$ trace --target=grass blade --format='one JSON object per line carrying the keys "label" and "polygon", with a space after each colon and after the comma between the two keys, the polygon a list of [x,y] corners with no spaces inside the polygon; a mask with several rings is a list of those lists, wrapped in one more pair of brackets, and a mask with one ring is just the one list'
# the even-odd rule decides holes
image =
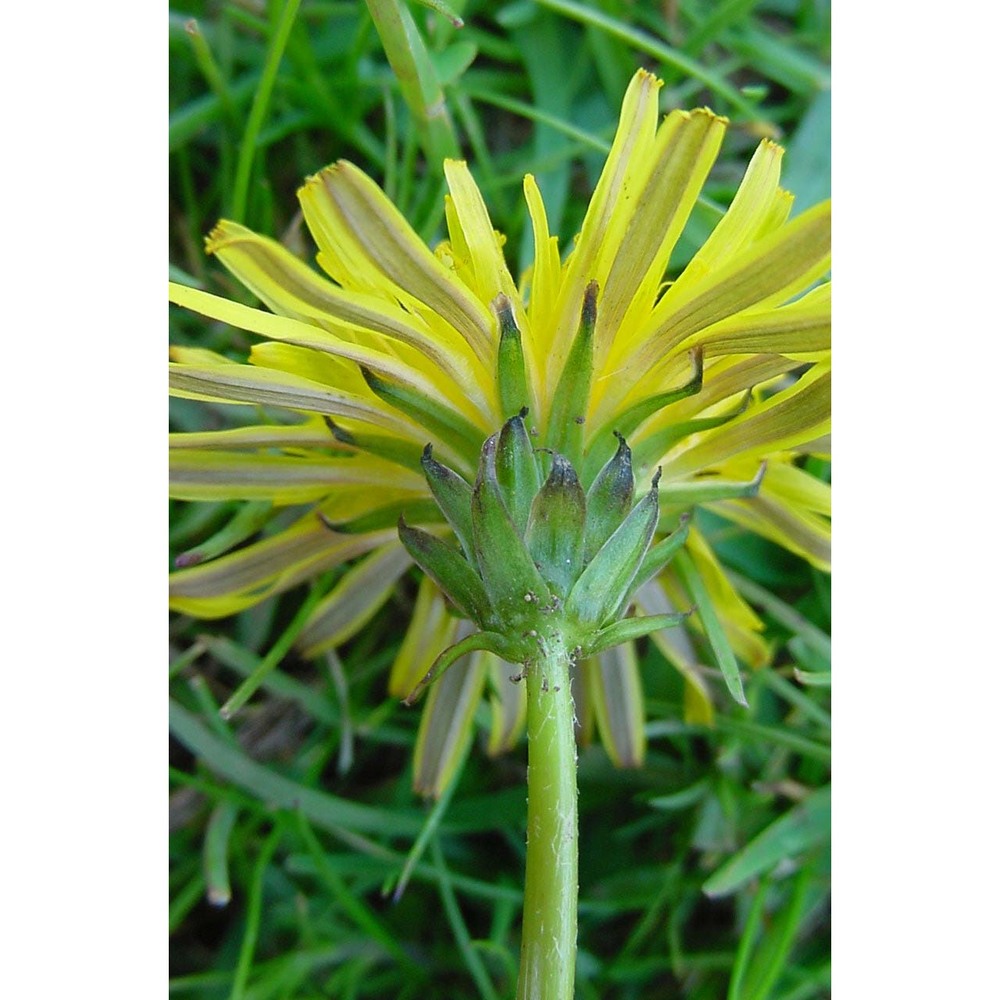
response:
{"label": "grass blade", "polygon": [[251,675],[241,684],[220,709],[220,715],[225,719],[230,719],[253,695],[271,672],[282,660],[289,651],[305,625],[315,606],[319,603],[328,583],[328,576],[324,577],[314,583],[292,621],[268,653],[260,662]]}
{"label": "grass blade", "polygon": [[683,549],[674,556],[674,564],[680,574],[685,586],[697,607],[697,612],[724,678],[729,691],[738,704],[748,707],[735,655],[713,607],[706,587],[689,553]]}
{"label": "grass blade", "polygon": [[228,862],[230,836],[238,813],[238,807],[232,801],[222,801],[214,808],[207,825],[203,848],[203,865],[208,901],[214,906],[222,907],[229,903],[231,896]]}
{"label": "grass blade", "polygon": [[300,808],[315,825],[336,833],[343,829],[396,836],[416,836],[423,825],[421,816],[413,812],[378,808],[348,801],[303,785],[282,776],[249,758],[241,751],[228,746],[209,732],[199,720],[176,702],[170,701],[170,728],[175,737],[202,760],[208,768],[221,777],[249,791],[259,799],[285,809]]}
{"label": "grass blade", "polygon": [[246,925],[239,955],[232,988],[229,996],[231,1000],[243,1000],[259,933],[262,910],[264,876],[279,842],[282,831],[280,826],[276,825],[265,842],[254,866],[247,903]]}
{"label": "grass blade", "polygon": [[758,124],[777,135],[778,129],[772,123],[761,120],[760,112],[726,81],[687,56],[640,29],[634,28],[600,11],[571,0],[532,0],[537,4],[584,24],[594,26],[675,68],[685,76],[698,80],[715,93],[727,100],[749,120]]}
{"label": "grass blade", "polygon": [[239,222],[244,221],[250,182],[250,176],[258,137],[266,115],[279,67],[301,0],[285,0],[282,6],[277,25],[271,40],[264,67],[258,82],[240,146],[230,212],[231,218]]}
{"label": "grass blade", "polygon": [[748,844],[725,863],[704,883],[703,892],[712,897],[727,895],[735,891],[752,878],[771,868],[783,859],[795,856],[830,840],[831,798],[830,785],[815,791],[808,797],[769,825]]}
{"label": "grass blade", "polygon": [[483,1000],[500,1000],[478,955],[473,948],[471,939],[457,902],[438,838],[434,837],[431,842],[432,857],[438,876],[438,884],[446,915],[465,963],[478,988]]}
{"label": "grass blade", "polygon": [[397,79],[404,98],[419,126],[424,147],[433,169],[440,172],[443,159],[459,155],[459,147],[441,86],[433,63],[408,9],[397,0],[365,0],[390,65]]}

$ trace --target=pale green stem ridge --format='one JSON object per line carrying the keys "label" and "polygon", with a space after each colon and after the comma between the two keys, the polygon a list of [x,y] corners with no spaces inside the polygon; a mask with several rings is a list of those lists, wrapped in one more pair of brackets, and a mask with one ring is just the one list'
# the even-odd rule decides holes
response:
{"label": "pale green stem ridge", "polygon": [[516,1000],[573,1000],[577,929],[578,865],[578,837],[576,759],[574,716],[569,670],[572,656],[560,634],[541,639],[542,655],[526,666],[528,751],[528,793],[527,854],[520,970]]}

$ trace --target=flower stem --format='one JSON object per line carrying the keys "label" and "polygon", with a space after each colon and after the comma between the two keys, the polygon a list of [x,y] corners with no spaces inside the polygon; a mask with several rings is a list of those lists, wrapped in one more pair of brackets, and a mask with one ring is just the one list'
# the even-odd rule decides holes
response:
{"label": "flower stem", "polygon": [[521,953],[517,1000],[572,1000],[575,973],[578,879],[578,839],[576,761],[574,714],[569,674],[570,654],[561,636],[555,635],[544,642],[542,655],[526,667],[528,751],[528,835]]}

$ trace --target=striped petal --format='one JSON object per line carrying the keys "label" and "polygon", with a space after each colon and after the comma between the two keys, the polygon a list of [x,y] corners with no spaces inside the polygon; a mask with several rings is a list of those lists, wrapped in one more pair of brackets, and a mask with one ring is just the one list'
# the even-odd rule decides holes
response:
{"label": "striped petal", "polygon": [[706,357],[726,355],[775,353],[799,360],[816,360],[831,348],[831,284],[826,282],[791,304],[775,309],[753,309],[736,314],[708,327],[691,339],[702,346]]}
{"label": "striped petal", "polygon": [[526,685],[511,679],[519,674],[520,669],[501,659],[493,653],[484,652],[480,654],[486,662],[490,689],[491,724],[487,746],[487,754],[494,756],[510,751],[517,743],[525,729],[527,710]]}
{"label": "striped petal", "polygon": [[318,455],[284,455],[204,450],[172,449],[169,458],[169,482],[171,497],[187,500],[214,500],[229,499],[252,500],[267,499],[280,506],[320,500],[343,485],[353,484],[409,491],[416,497],[426,494],[426,486],[418,474],[368,455],[354,455],[322,457]]}
{"label": "striped petal", "polygon": [[[481,699],[486,677],[486,664],[481,653],[477,652],[461,658],[432,685],[422,713],[414,754],[414,791],[428,797],[437,798],[444,792],[460,764],[472,735],[475,710]],[[472,631],[462,623],[458,638]]]}
{"label": "striped petal", "polygon": [[454,643],[458,619],[449,613],[440,590],[430,578],[425,576],[421,581],[407,631],[391,668],[388,686],[389,695],[401,699],[406,698],[426,675],[442,650]]}
{"label": "striped petal", "polygon": [[285,591],[329,569],[395,539],[395,529],[364,535],[337,535],[329,531],[314,513],[309,513],[283,532],[207,563],[173,573],[170,578],[170,608],[202,618],[217,618],[232,614],[274,595]]}
{"label": "striped petal", "polygon": [[[265,312],[186,286],[170,283],[170,300],[205,316],[272,339],[327,353],[362,365],[381,375],[398,381],[415,391],[432,398],[440,397],[440,387],[429,377],[401,361],[398,357],[362,344],[351,343],[298,320]],[[469,416],[487,426],[482,415],[469,410]]]}
{"label": "striped petal", "polygon": [[320,602],[309,617],[297,642],[305,657],[311,658],[328,648],[339,645],[356,635],[371,619],[391,595],[400,577],[412,563],[408,554],[398,542],[392,542],[367,556],[348,571],[329,595]]}
{"label": "striped petal", "polygon": [[700,470],[710,468],[738,455],[746,460],[756,459],[770,452],[783,450],[828,431],[830,424],[830,372],[818,366],[810,370],[790,389],[777,394],[743,416],[704,435],[703,439],[679,454],[666,460],[663,469],[664,481],[680,478]]}
{"label": "striped petal", "polygon": [[699,279],[682,281],[683,275],[671,286],[653,311],[646,332],[639,335],[632,360],[641,370],[674,350],[693,334],[747,309],[779,305],[805,290],[828,271],[830,260],[830,203],[826,202],[809,209],[784,226],[751,245]]}
{"label": "striped petal", "polygon": [[831,526],[829,521],[801,506],[770,496],[759,496],[741,501],[730,501],[713,504],[711,508],[721,515],[803,557],[819,569],[826,572],[831,571]]}
{"label": "striped petal", "polygon": [[334,277],[342,276],[363,262],[378,284],[428,321],[428,312],[442,318],[461,334],[484,365],[492,364],[492,324],[488,311],[462,283],[451,274],[446,266],[431,252],[377,185],[350,163],[343,161],[310,178],[298,194],[305,219],[323,254],[337,262]]}
{"label": "striped petal", "polygon": [[337,441],[332,435],[321,419],[313,418],[298,424],[272,424],[244,426],[215,431],[171,433],[167,438],[170,449],[243,450],[283,448],[305,449],[318,448],[347,450],[347,446]]}
{"label": "striped petal", "polygon": [[234,276],[274,312],[337,333],[345,329],[360,340],[384,348],[372,334],[408,345],[468,391],[477,383],[470,370],[475,358],[462,338],[450,330],[432,331],[421,319],[377,297],[343,289],[320,276],[276,241],[260,236],[234,222],[222,221],[214,229],[206,244],[207,251],[217,256]]}
{"label": "striped petal", "polygon": [[181,397],[206,401],[252,405],[276,406],[307,413],[353,418],[394,432],[408,434],[415,430],[412,423],[358,395],[335,389],[328,385],[297,375],[245,365],[203,366],[174,364],[168,369],[171,394]]}
{"label": "striped petal", "polygon": [[[665,658],[683,676],[685,684],[684,709],[684,718],[687,723],[713,726],[715,713],[709,690],[703,676],[704,667],[699,661],[691,639],[683,629],[660,629],[649,637]],[[676,613],[677,609],[669,599],[661,583],[657,580],[651,580],[641,587],[636,596],[637,605],[646,615],[656,615]]]}
{"label": "striped petal", "polygon": [[649,313],[654,301],[672,252],[719,151],[727,122],[705,108],[691,113],[676,111],[669,114],[658,132],[656,147],[651,153],[655,164],[645,185],[632,206],[628,225],[622,235],[621,244],[603,284],[604,291],[598,316],[597,337],[600,352],[609,350],[612,339],[621,328],[629,329]]}
{"label": "striped petal", "polygon": [[646,746],[643,690],[634,644],[629,642],[607,650],[585,661],[584,666],[588,679],[598,731],[603,745],[617,767],[640,767],[644,761]]}

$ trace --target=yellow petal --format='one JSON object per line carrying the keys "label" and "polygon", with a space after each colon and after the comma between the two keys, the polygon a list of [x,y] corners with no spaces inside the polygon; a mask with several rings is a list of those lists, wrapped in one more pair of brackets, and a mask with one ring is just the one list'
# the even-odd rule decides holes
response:
{"label": "yellow petal", "polygon": [[[738,659],[756,669],[770,663],[773,656],[772,644],[765,639],[759,631],[749,628],[742,622],[735,622],[727,618],[728,608],[722,605],[717,611],[728,642]],[[660,576],[660,581],[671,602],[682,607],[691,606],[690,596],[672,567],[668,567],[667,571]],[[689,628],[704,635],[704,630],[696,614],[690,621]]]}
{"label": "yellow petal", "polygon": [[686,545],[687,550],[695,564],[712,602],[725,626],[730,625],[761,632],[764,626],[762,621],[729,581],[713,550],[699,530],[691,527]]}
{"label": "yellow petal", "polygon": [[638,195],[653,165],[650,153],[655,143],[658,112],[658,93],[663,82],[644,70],[639,70],[632,78],[623,101],[618,127],[611,150],[589,204],[577,242],[567,262],[553,326],[553,355],[544,373],[549,393],[553,391],[579,320],[585,287],[592,280],[602,281],[608,265],[599,270],[599,258],[613,259]]}
{"label": "yellow petal", "polygon": [[764,457],[770,452],[792,448],[796,444],[827,432],[830,425],[830,372],[821,366],[813,366],[793,387],[777,394],[759,406],[717,429],[707,432],[691,447],[666,459],[663,466],[664,480],[677,479],[717,465],[738,455],[748,460]]}
{"label": "yellow petal", "polygon": [[479,300],[483,302],[490,302],[500,293],[507,295],[521,315],[514,314],[521,327],[524,313],[516,289],[508,269],[496,233],[490,220],[486,205],[465,161],[445,160],[444,169],[459,227],[473,271]]}
{"label": "yellow petal", "polygon": [[229,364],[240,364],[240,362],[214,351],[204,348],[182,345],[170,345],[169,350],[169,359],[182,364],[206,365]]}
{"label": "yellow petal", "polygon": [[[409,305],[428,309],[443,318],[463,336],[483,363],[489,366],[492,361],[492,344],[491,318],[485,306],[441,263],[412,229],[401,214],[372,180],[351,164],[342,161],[309,179],[298,194],[307,223],[321,249],[327,254],[341,259],[341,268],[351,269],[355,256],[371,265],[381,277],[383,286]],[[345,245],[353,252],[345,261]]]}
{"label": "yellow petal", "polygon": [[[439,376],[436,382],[393,356],[365,345],[351,343],[310,325],[289,317],[279,316],[239,304],[189,287],[170,283],[170,301],[208,317],[272,339],[317,350],[364,365],[377,373],[399,381],[428,398],[438,398],[449,383],[447,378]],[[482,412],[471,412],[467,415],[485,429],[489,423]],[[468,401],[471,405],[480,401],[478,397]]]}
{"label": "yellow petal", "polygon": [[545,208],[537,185],[533,176],[529,174],[524,177],[523,188],[532,226],[534,241],[534,260],[532,268],[530,291],[529,316],[532,332],[531,345],[536,366],[540,368],[540,362],[549,352],[554,332],[551,322],[551,316],[559,293],[561,278],[558,239],[550,235]]}
{"label": "yellow petal", "polygon": [[728,121],[705,109],[692,112],[672,112],[660,128],[652,155],[655,164],[644,187],[632,205],[628,224],[621,236],[620,246],[607,275],[598,309],[597,337],[599,349],[606,351],[621,328],[629,329],[646,318],[653,304],[669,259],[719,151]]}
{"label": "yellow petal", "polygon": [[462,338],[448,328],[434,332],[419,318],[377,297],[340,288],[321,277],[279,243],[258,235],[239,224],[223,220],[215,228],[207,241],[206,250],[218,257],[232,274],[274,312],[336,332],[344,325],[363,341],[373,332],[412,347],[469,390],[476,384],[470,368],[477,361]]}
{"label": "yellow petal", "polygon": [[778,186],[783,149],[766,138],[761,142],[750,163],[730,206],[706,241],[685,268],[677,283],[696,283],[721,264],[735,256],[756,239],[762,228],[772,224],[772,205],[780,195]]}
{"label": "yellow petal", "polygon": [[414,425],[400,416],[360,396],[336,390],[329,386],[293,374],[247,365],[220,366],[172,365],[168,368],[171,393],[179,397],[211,401],[285,407],[292,410],[354,418],[408,437],[414,434]]}
{"label": "yellow petal", "polygon": [[751,307],[760,309],[787,301],[824,275],[830,266],[830,203],[826,202],[814,207],[745,249],[697,281],[685,282],[682,275],[668,290],[656,307],[647,328],[651,332],[641,335],[642,344],[634,361],[641,366],[653,364],[697,332]]}
{"label": "yellow petal", "polygon": [[[709,690],[702,673],[705,668],[699,661],[691,640],[684,628],[670,628],[652,633],[650,637],[665,658],[683,676],[685,683],[685,721],[692,724],[714,725],[714,708]],[[648,615],[677,613],[678,609],[668,598],[661,582],[654,579],[644,584],[637,593],[636,600],[643,612]]]}

